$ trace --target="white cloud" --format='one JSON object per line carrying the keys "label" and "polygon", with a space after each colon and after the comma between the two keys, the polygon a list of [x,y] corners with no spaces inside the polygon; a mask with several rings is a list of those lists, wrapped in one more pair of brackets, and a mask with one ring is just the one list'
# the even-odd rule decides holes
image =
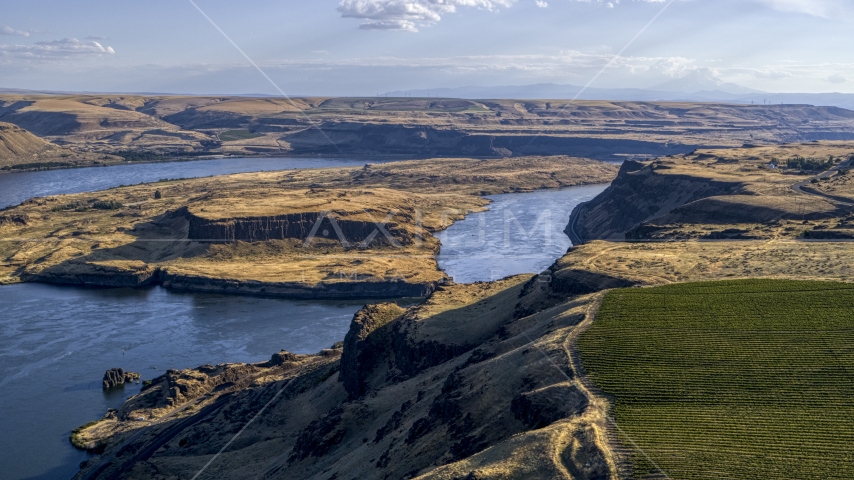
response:
{"label": "white cloud", "polygon": [[115,50],[109,46],[105,47],[98,42],[94,41],[83,41],[73,38],[68,38],[60,40],[38,42],[32,45],[4,45],[0,44],[0,56],[5,57],[10,57],[28,60],[47,60],[86,56],[98,56],[114,54]]}
{"label": "white cloud", "polygon": [[781,11],[806,14],[821,17],[828,18],[845,13],[850,9],[850,0],[755,0],[770,7]]}
{"label": "white cloud", "polygon": [[[501,7],[510,7],[519,0],[341,0],[337,10],[344,18],[355,18],[363,20],[360,28],[368,30],[394,30],[416,32],[419,26],[431,25],[440,21],[443,15],[456,12],[459,7],[471,7],[488,10],[495,10]],[[849,0],[750,0],[776,10],[827,18],[831,18],[854,13],[854,3]],[[609,9],[613,9],[620,6],[622,0],[568,0],[574,2],[599,4]],[[656,4],[661,4],[670,0],[631,0],[637,2]],[[545,0],[535,0],[536,7],[548,8],[550,4]]]}
{"label": "white cloud", "polygon": [[826,78],[826,81],[833,84],[839,84],[847,82],[847,78],[844,76],[839,74],[835,74]]}
{"label": "white cloud", "polygon": [[514,4],[517,0],[341,0],[338,11],[344,18],[356,18],[364,21],[359,28],[371,30],[398,30],[416,32],[418,26],[433,24],[441,20],[442,15],[456,12],[458,7],[472,7],[491,11],[501,7],[508,7]]}
{"label": "white cloud", "polygon": [[794,75],[788,71],[780,70],[758,69],[753,72],[753,76],[757,78],[766,79],[777,80],[785,78],[793,77]]}
{"label": "white cloud", "polygon": [[0,27],[0,35],[16,36],[29,37],[30,33],[26,31],[16,30],[8,26]]}

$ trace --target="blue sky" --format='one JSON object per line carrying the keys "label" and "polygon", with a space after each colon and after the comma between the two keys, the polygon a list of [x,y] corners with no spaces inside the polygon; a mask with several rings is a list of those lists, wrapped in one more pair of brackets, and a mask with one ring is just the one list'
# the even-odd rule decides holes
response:
{"label": "blue sky", "polygon": [[[482,85],[486,86],[542,83],[585,84],[607,65],[593,87],[651,87],[703,68],[726,81],[770,92],[854,92],[854,2],[832,0],[594,0],[244,0],[194,0],[289,95],[368,95],[395,90]],[[207,93],[276,93],[274,89],[187,0],[107,1],[32,0],[4,5],[0,23],[0,87],[81,91]],[[666,6],[658,18],[618,57],[618,53]]]}

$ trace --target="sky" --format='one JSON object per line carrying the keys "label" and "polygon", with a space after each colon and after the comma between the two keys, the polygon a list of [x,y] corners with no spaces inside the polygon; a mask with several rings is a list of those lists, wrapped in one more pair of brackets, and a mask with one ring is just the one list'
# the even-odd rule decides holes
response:
{"label": "sky", "polygon": [[554,83],[609,88],[650,88],[701,70],[727,82],[769,92],[854,92],[854,0],[261,0],[88,0],[30,0],[5,4],[0,15],[0,87],[60,91],[224,94],[353,95],[373,95],[396,90]]}

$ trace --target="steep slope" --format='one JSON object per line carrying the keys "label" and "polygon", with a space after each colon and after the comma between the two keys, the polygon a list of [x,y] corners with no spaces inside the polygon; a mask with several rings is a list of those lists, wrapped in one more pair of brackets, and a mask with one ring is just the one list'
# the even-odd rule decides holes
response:
{"label": "steep slope", "polygon": [[[592,297],[542,296],[536,277],[519,276],[492,283],[445,286],[422,305],[404,310],[393,304],[368,306],[355,316],[345,342],[312,357],[281,353],[265,364],[211,367],[168,374],[97,425],[78,432],[79,438],[104,454],[89,461],[77,478],[191,478],[213,460],[204,474],[210,478],[463,479],[533,478],[616,479],[616,464],[607,446],[602,409],[571,381],[574,375],[564,341],[586,317]],[[514,313],[521,296],[537,304],[537,314],[528,316]],[[219,456],[213,456],[264,407],[263,411]],[[245,375],[242,389],[232,388]]]}
{"label": "steep slope", "polygon": [[623,165],[617,177],[609,188],[588,204],[580,205],[573,214],[567,232],[577,244],[592,239],[617,240],[625,239],[625,234],[645,221],[662,215],[678,207],[699,199],[719,195],[734,193],[742,187],[741,183],[687,175],[671,175],[659,164],[646,164],[627,160]]}
{"label": "steep slope", "polygon": [[136,110],[144,108],[147,99],[140,97],[53,96],[5,96],[0,99],[0,120],[12,123],[59,144],[73,146],[80,151],[108,151],[130,148],[164,151],[170,149],[200,148],[203,141],[211,140],[209,136],[200,132],[183,130],[159,118]]}
{"label": "steep slope", "polygon": [[70,157],[76,160],[87,155],[73,155],[70,151],[49,142],[14,124],[0,122],[0,168],[30,164],[46,164],[60,161],[64,164],[70,164]]}
{"label": "steep slope", "polygon": [[15,125],[10,123],[0,122],[0,161],[6,161],[13,160],[20,157],[32,156],[50,147],[50,143]]}
{"label": "steep slope", "polygon": [[[840,224],[830,219],[848,217],[846,194],[849,159],[854,158],[854,144],[838,142],[815,143],[719,150],[702,150],[686,155],[646,162],[626,161],[610,187],[592,201],[576,207],[566,231],[576,244],[592,240],[690,239],[741,239],[791,236],[808,228],[782,227],[780,222],[820,222],[813,226],[818,229],[838,229]],[[797,190],[791,187],[800,183],[809,185]],[[835,167],[819,179],[819,173]],[[821,190],[833,191],[825,195]]]}

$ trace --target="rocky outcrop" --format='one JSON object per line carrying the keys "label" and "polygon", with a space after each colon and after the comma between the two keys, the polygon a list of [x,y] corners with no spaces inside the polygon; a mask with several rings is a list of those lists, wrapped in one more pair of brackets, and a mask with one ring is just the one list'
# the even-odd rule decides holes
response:
{"label": "rocky outcrop", "polygon": [[136,262],[121,267],[117,266],[73,261],[69,261],[62,264],[42,270],[26,271],[21,274],[21,280],[27,282],[38,282],[68,285],[107,287],[138,287],[156,284],[160,281],[160,270],[156,268],[141,262]]}
{"label": "rocky outcrop", "polygon": [[[376,244],[387,244],[393,241],[379,231],[377,224],[372,222],[348,220],[326,212],[307,212],[283,215],[217,219],[213,220],[200,217],[193,214],[186,209],[181,209],[172,215],[185,215],[189,222],[188,238],[193,241],[214,243],[254,242],[273,240],[296,239],[304,241],[315,238],[337,240],[347,245],[358,245],[364,247]],[[411,245],[414,239],[406,230],[393,223],[382,225],[398,245]]]}
{"label": "rocky outcrop", "polygon": [[272,355],[270,360],[264,365],[267,367],[275,367],[284,365],[290,362],[294,362],[299,360],[300,356],[289,352],[285,350],[281,350],[281,351],[277,353]]}
{"label": "rocky outcrop", "polygon": [[122,267],[82,262],[70,261],[57,266],[35,271],[26,271],[21,274],[21,281],[86,286],[133,288],[159,284],[168,289],[179,292],[214,293],[297,299],[339,299],[425,297],[437,289],[442,281],[412,283],[399,279],[381,279],[365,277],[343,281],[320,282],[316,284],[293,282],[267,282],[209,277],[173,272],[166,268],[159,268],[141,263]]}
{"label": "rocky outcrop", "polygon": [[410,378],[427,369],[439,365],[475,348],[476,344],[472,342],[467,342],[465,338],[451,338],[439,340],[433,340],[427,339],[420,335],[418,321],[410,316],[410,318],[405,318],[393,326],[392,345],[394,356],[394,367],[399,373],[400,378]]}
{"label": "rocky outcrop", "polygon": [[580,269],[574,269],[566,268],[552,272],[552,280],[549,286],[552,292],[563,295],[583,295],[608,289],[627,288],[636,286],[637,282],[626,279],[592,272]]}
{"label": "rocky outcrop", "polygon": [[121,368],[113,368],[105,372],[103,379],[103,389],[109,389],[128,383],[132,383],[140,378],[140,374],[133,372],[126,372]]}
{"label": "rocky outcrop", "polygon": [[279,298],[304,299],[347,299],[372,298],[424,297],[436,290],[441,282],[411,283],[399,280],[382,280],[378,279],[354,280],[343,282],[322,282],[315,284],[309,284],[294,282],[263,282],[251,280],[219,279],[171,272],[167,269],[160,271],[159,280],[163,287],[174,291],[250,295]]}
{"label": "rocky outcrop", "polygon": [[594,199],[575,208],[565,231],[577,245],[591,240],[625,240],[627,232],[646,222],[662,216],[681,206],[700,199],[720,195],[731,195],[739,192],[744,188],[742,182],[727,182],[701,177],[668,173],[668,168],[655,162],[649,163],[626,161],[621,168],[617,177],[605,191]]}
{"label": "rocky outcrop", "polygon": [[343,382],[345,390],[353,397],[358,397],[364,394],[368,388],[367,379],[385,358],[391,343],[390,330],[387,325],[401,316],[406,311],[393,302],[383,304],[366,306],[355,315],[344,341],[339,379]]}
{"label": "rocky outcrop", "polygon": [[[394,304],[370,305],[356,314],[345,339],[340,378],[351,397],[357,398],[392,381],[399,382],[414,377],[433,367],[449,362],[474,349],[487,338],[494,335],[505,324],[513,320],[513,307],[522,288],[523,277],[511,277],[500,282],[442,287],[423,305],[404,310]],[[447,334],[458,321],[463,323],[467,317],[482,315],[477,304],[469,304],[471,299],[494,294],[508,305],[507,311],[493,313],[480,321],[459,329],[453,334]],[[460,302],[460,308],[431,317],[435,304]],[[434,321],[425,323],[427,317]]]}
{"label": "rocky outcrop", "polygon": [[253,374],[258,372],[259,366],[243,364],[228,364],[215,366],[211,365],[205,365],[193,370],[170,370],[164,375],[154,380],[155,383],[162,383],[162,391],[168,406],[177,406],[211,392],[216,389],[233,388],[244,388],[251,383]]}
{"label": "rocky outcrop", "polygon": [[29,215],[25,214],[17,214],[13,215],[0,215],[0,227],[9,225],[14,226],[25,226],[29,223],[30,219]]}
{"label": "rocky outcrop", "polygon": [[545,427],[557,421],[581,414],[588,406],[588,399],[576,386],[567,384],[559,384],[520,394],[514,398],[511,404],[511,409],[515,416],[531,428],[537,429]]}

